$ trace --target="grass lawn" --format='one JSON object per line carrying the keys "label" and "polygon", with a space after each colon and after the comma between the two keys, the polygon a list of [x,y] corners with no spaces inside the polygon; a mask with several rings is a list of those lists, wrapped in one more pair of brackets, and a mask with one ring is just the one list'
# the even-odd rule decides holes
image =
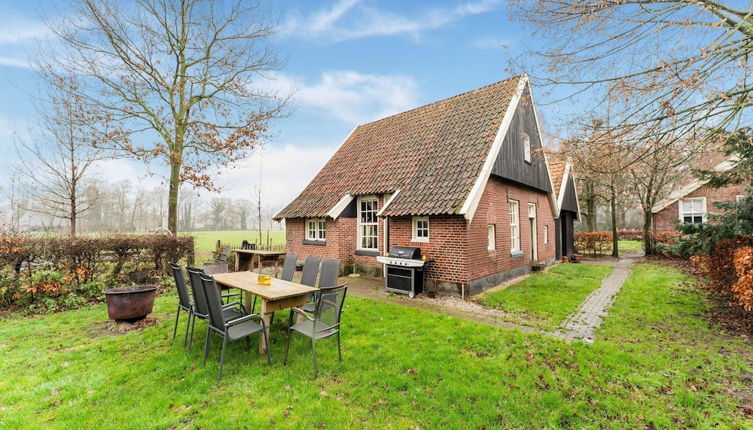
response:
{"label": "grass lawn", "polygon": [[643,250],[643,241],[627,240],[618,240],[618,248],[621,253],[628,252],[638,251]]}
{"label": "grass lawn", "polygon": [[[194,241],[195,251],[198,258],[207,258],[215,249],[217,239],[231,245],[240,246],[243,240],[247,240],[250,242],[254,242],[258,241],[258,231],[201,231],[180,233],[182,234],[194,236]],[[273,245],[285,245],[285,231],[269,231],[270,239]],[[266,243],[267,235],[266,230],[262,236],[263,243]]]}
{"label": "grass lawn", "polygon": [[[200,366],[200,345],[187,354],[178,340],[170,343],[175,298],[159,297],[154,311],[161,324],[121,335],[103,331],[104,305],[42,317],[0,321],[0,428],[268,428],[494,428],[626,428],[751,427],[731,392],[742,389],[744,372],[750,372],[753,347],[722,333],[702,319],[708,304],[677,283],[686,279],[672,268],[638,267],[601,333],[609,340],[590,345],[493,327],[415,309],[353,297],[347,298],[344,316],[344,363],[337,363],[335,341],[319,343],[321,377],[313,380],[309,344],[295,337],[288,366],[282,367],[283,338],[279,324],[273,329],[272,367],[255,352],[245,353],[242,341],[229,346],[222,386],[215,385],[220,343],[215,343],[206,369]],[[197,332],[206,327],[199,321]]]}
{"label": "grass lawn", "polygon": [[600,286],[602,280],[611,273],[612,267],[589,264],[558,264],[542,272],[536,273],[525,279],[502,290],[486,293],[481,296],[481,303],[486,306],[496,308],[504,311],[510,315],[512,321],[549,330],[555,330],[565,317],[577,309],[580,304],[592,291]]}

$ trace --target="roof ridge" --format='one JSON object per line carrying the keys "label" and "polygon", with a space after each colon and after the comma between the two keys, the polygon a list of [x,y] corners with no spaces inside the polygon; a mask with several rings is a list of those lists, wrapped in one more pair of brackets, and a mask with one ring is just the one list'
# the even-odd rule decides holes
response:
{"label": "roof ridge", "polygon": [[494,82],[475,89],[470,90],[453,96],[442,99],[404,111],[371,121],[360,124],[357,127],[365,126],[383,121],[391,118],[409,113],[417,110],[426,108],[441,103],[467,95],[471,93],[477,92],[488,88],[497,85],[516,79],[522,79],[526,74],[520,74],[500,81]]}

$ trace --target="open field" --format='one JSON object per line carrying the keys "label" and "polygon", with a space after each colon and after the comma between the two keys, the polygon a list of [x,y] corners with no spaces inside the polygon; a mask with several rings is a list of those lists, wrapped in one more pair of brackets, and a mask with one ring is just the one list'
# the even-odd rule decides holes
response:
{"label": "open field", "polygon": [[[571,343],[542,335],[502,329],[410,308],[353,297],[346,299],[343,335],[344,362],[338,363],[334,341],[323,340],[317,347],[320,353],[320,378],[312,379],[310,343],[294,337],[289,365],[282,366],[284,312],[280,312],[272,334],[273,365],[268,366],[255,350],[246,353],[242,341],[229,345],[223,385],[216,384],[220,343],[215,342],[206,368],[201,368],[201,340],[189,353],[182,348],[182,338],[170,342],[176,298],[158,297],[155,309],[158,325],[122,334],[106,330],[106,313],[103,305],[36,318],[5,319],[0,326],[0,408],[3,428],[258,428],[274,426],[290,428],[553,428],[629,428],[750,427],[749,385],[753,347],[741,338],[728,335],[705,319],[711,305],[686,284],[688,277],[673,268],[649,265],[636,267],[603,327],[595,344]],[[197,321],[197,339],[201,338],[205,325]]]}
{"label": "open field", "polygon": [[522,281],[501,290],[483,294],[480,299],[483,305],[499,309],[509,314],[511,321],[548,330],[554,330],[568,314],[572,313],[591,292],[600,286],[602,280],[612,272],[612,267],[589,264],[558,264],[542,272],[535,273]]}
{"label": "open field", "polygon": [[[247,231],[200,231],[179,233],[181,234],[194,236],[195,240],[194,244],[196,254],[199,259],[207,258],[215,249],[216,241],[219,240],[227,244],[240,246],[243,240],[247,240],[254,243],[258,241],[258,231],[249,230]],[[285,245],[285,231],[271,231],[269,234],[270,240],[273,245]],[[262,235],[262,240],[266,245],[267,237],[266,230]]]}

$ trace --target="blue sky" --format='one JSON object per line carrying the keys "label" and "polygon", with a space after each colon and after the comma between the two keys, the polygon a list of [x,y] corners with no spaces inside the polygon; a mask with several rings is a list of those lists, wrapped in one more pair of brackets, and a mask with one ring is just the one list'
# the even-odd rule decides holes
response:
{"label": "blue sky", "polygon": [[[275,15],[279,16],[280,30],[277,41],[280,54],[288,60],[273,85],[297,87],[290,117],[274,122],[274,136],[263,153],[241,163],[239,167],[220,175],[223,194],[235,198],[248,197],[249,177],[257,175],[261,158],[265,180],[264,187],[273,206],[283,205],[299,192],[357,124],[409,109],[504,79],[509,76],[505,71],[509,57],[520,54],[529,42],[529,32],[520,28],[520,24],[508,21],[505,3],[499,0],[391,1],[358,0],[310,1],[283,0],[272,3]],[[26,66],[26,55],[46,32],[40,16],[57,12],[46,2],[0,1],[4,24],[0,31],[0,149],[7,155],[4,168],[14,159],[11,131],[25,128],[35,120],[28,94],[39,86],[33,71]],[[159,165],[149,170],[157,175],[149,176],[140,164],[120,160],[111,162],[103,171],[112,181],[136,176],[144,185],[160,185]],[[548,109],[538,109],[545,122],[549,115]]]}

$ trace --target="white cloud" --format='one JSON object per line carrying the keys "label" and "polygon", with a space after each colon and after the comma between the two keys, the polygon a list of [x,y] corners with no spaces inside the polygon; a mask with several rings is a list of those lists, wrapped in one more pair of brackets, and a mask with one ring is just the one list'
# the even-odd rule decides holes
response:
{"label": "white cloud", "polygon": [[265,151],[256,153],[235,167],[220,172],[218,181],[224,197],[252,200],[252,188],[258,181],[261,168],[263,201],[267,207],[278,210],[294,199],[323,166],[336,150],[338,146],[329,146],[317,145],[305,148],[291,145],[277,147],[269,147]]}
{"label": "white cloud", "polygon": [[6,66],[22,68],[32,68],[28,58],[28,51],[32,48],[34,44],[40,41],[44,41],[49,42],[52,38],[52,34],[47,26],[41,22],[15,18],[11,18],[6,20],[0,30],[0,66]]}
{"label": "white cloud", "polygon": [[354,125],[374,120],[410,109],[418,105],[417,83],[413,77],[400,74],[385,75],[373,74],[364,74],[347,70],[323,72],[317,82],[308,83],[299,78],[285,75],[276,75],[273,85],[279,91],[285,93],[294,90],[293,101],[303,109],[312,109],[325,115]]}
{"label": "white cloud", "polygon": [[464,3],[452,8],[435,8],[422,11],[414,16],[404,16],[363,4],[360,0],[341,0],[330,8],[320,10],[308,16],[294,15],[289,16],[281,31],[283,35],[291,37],[301,37],[336,42],[367,37],[397,35],[407,35],[417,40],[423,31],[436,29],[463,18],[492,11],[502,4],[503,0],[482,0]]}

